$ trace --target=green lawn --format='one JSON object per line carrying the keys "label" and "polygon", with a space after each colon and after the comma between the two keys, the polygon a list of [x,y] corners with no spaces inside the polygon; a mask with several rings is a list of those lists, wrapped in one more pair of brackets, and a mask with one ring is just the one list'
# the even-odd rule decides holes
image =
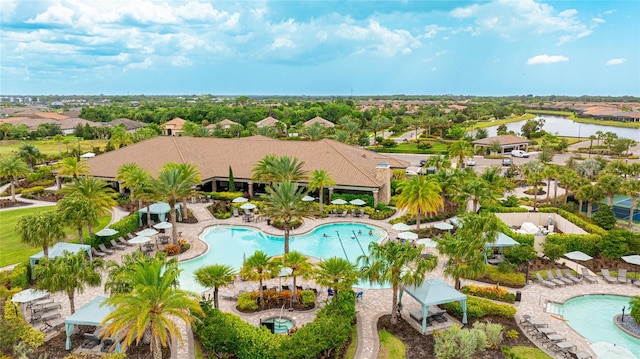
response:
{"label": "green lawn", "polygon": [[[19,147],[25,144],[31,144],[35,146],[46,156],[58,155],[60,154],[57,141],[50,139],[42,139],[40,140],[4,140],[0,141],[0,156],[8,155],[18,151]],[[104,149],[104,147],[108,141],[100,139],[101,140],[80,140],[79,142],[82,152],[88,152],[93,150],[93,147],[100,147]],[[66,136],[65,139],[70,140],[68,146],[70,151],[78,146],[78,139],[74,136]],[[62,142],[61,147],[63,155],[67,150],[67,146]]]}
{"label": "green lawn", "polygon": [[[28,214],[35,213],[36,211],[45,212],[53,211],[55,207],[45,207],[23,208],[12,210],[0,211],[0,267],[2,267],[20,262],[26,261],[32,255],[42,250],[41,248],[37,248],[31,247],[21,242],[20,236],[15,230],[15,225],[19,217]],[[106,226],[110,220],[110,214],[99,218],[98,224],[95,228],[98,230]],[[73,242],[77,242],[76,229],[67,228],[65,232],[69,241]],[[84,233],[85,237],[88,234],[85,228]]]}
{"label": "green lawn", "polygon": [[534,359],[553,359],[553,358],[541,350],[537,348],[527,347],[521,346],[511,347],[512,352],[517,355],[521,358]]}
{"label": "green lawn", "polygon": [[506,119],[495,120],[485,121],[478,122],[469,128],[467,130],[472,130],[482,128],[490,127],[494,126],[498,126],[502,124],[505,124],[527,120],[535,118],[537,116],[530,114],[525,114],[521,116],[513,116]]}
{"label": "green lawn", "polygon": [[404,359],[406,355],[406,348],[402,342],[397,338],[390,333],[384,330],[379,330],[380,346],[380,350],[378,355],[378,359]]}

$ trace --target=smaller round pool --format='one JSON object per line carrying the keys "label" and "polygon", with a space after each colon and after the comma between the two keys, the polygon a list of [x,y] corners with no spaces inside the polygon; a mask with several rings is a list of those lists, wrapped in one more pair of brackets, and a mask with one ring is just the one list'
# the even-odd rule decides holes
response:
{"label": "smaller round pool", "polygon": [[277,334],[287,334],[290,329],[294,327],[293,321],[287,318],[281,317],[272,317],[261,321],[261,325],[267,327],[272,333]]}

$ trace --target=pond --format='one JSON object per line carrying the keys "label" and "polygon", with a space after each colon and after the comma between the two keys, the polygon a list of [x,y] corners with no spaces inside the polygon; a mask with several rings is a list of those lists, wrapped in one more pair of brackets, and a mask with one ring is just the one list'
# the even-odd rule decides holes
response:
{"label": "pond", "polygon": [[[596,131],[608,132],[612,132],[617,134],[619,138],[624,138],[631,139],[636,141],[640,141],[640,128],[631,128],[608,126],[586,123],[581,123],[573,121],[561,116],[540,115],[536,118],[543,118],[545,122],[543,129],[548,132],[560,136],[588,138],[591,135],[596,135]],[[516,132],[518,135],[526,121],[520,121],[506,124],[507,130]],[[497,136],[497,126],[487,127],[489,136]]]}

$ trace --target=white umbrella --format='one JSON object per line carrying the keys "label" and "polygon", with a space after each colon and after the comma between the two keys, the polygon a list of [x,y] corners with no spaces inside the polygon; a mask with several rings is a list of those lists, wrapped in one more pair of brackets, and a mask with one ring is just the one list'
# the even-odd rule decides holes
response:
{"label": "white umbrella", "polygon": [[304,202],[310,202],[315,200],[315,198],[307,195],[302,198],[303,203]]}
{"label": "white umbrella", "polygon": [[411,229],[412,228],[408,225],[404,223],[397,223],[392,226],[392,230],[393,229],[397,231],[407,231]]}
{"label": "white umbrella", "polygon": [[433,227],[440,230],[446,230],[448,231],[454,228],[454,226],[448,223],[444,222],[437,222]]}
{"label": "white umbrella", "polygon": [[164,222],[160,222],[152,226],[155,228],[158,229],[169,229],[173,226],[171,222],[170,222],[162,221]]}
{"label": "white umbrella", "polygon": [[430,238],[420,238],[422,239],[418,239],[416,243],[419,245],[421,244],[428,248],[434,248],[437,246],[437,242],[433,240]]}
{"label": "white umbrella", "polygon": [[119,232],[115,230],[110,228],[105,228],[97,232],[95,232],[95,235],[100,236],[104,236],[106,237],[114,235],[118,233]]}
{"label": "white umbrella", "polygon": [[410,232],[402,232],[398,234],[398,238],[408,240],[413,240],[418,239],[418,235],[416,233]]}
{"label": "white umbrella", "polygon": [[141,236],[151,236],[159,233],[157,230],[149,228],[147,228],[139,232],[136,232],[136,235]]}
{"label": "white umbrella", "polygon": [[96,154],[91,152],[90,152],[80,155],[80,158],[92,158],[96,156]]}
{"label": "white umbrella", "polygon": [[11,302],[18,303],[26,303],[34,301],[45,297],[49,295],[49,292],[45,290],[38,290],[29,288],[17,293],[12,297]]}
{"label": "white umbrella", "polygon": [[342,199],[338,199],[331,201],[332,204],[337,205],[344,205],[348,203],[346,200]]}
{"label": "white umbrella", "polygon": [[349,203],[353,205],[360,206],[367,204],[366,203],[366,202],[361,199],[355,199],[349,202]]}
{"label": "white umbrella", "polygon": [[136,236],[128,241],[129,243],[134,244],[141,244],[149,242],[152,239],[146,236]]}
{"label": "white umbrella", "polygon": [[250,201],[247,198],[243,197],[237,197],[232,200],[233,203],[242,203]]}
{"label": "white umbrella", "polygon": [[572,260],[576,261],[576,272],[578,272],[578,268],[579,264],[578,265],[577,261],[587,261],[593,259],[592,257],[580,251],[572,251],[574,252],[565,253],[564,256]]}
{"label": "white umbrella", "polygon": [[280,270],[278,275],[279,279],[279,283],[280,287],[282,286],[281,282],[281,278],[284,277],[289,277],[292,273],[293,272],[292,268],[288,267],[282,267]]}
{"label": "white umbrella", "polygon": [[[625,256],[621,257],[622,260],[630,264],[636,265],[640,265],[640,255],[628,255],[630,256]],[[636,273],[636,279],[637,277],[637,271]]]}
{"label": "white umbrella", "polygon": [[606,342],[598,342],[591,345],[592,349],[598,357],[600,359],[637,359],[635,355],[626,348],[619,346]]}
{"label": "white umbrella", "polygon": [[243,209],[251,210],[256,208],[258,207],[254,204],[250,203],[246,203],[242,205],[241,204],[240,208]]}

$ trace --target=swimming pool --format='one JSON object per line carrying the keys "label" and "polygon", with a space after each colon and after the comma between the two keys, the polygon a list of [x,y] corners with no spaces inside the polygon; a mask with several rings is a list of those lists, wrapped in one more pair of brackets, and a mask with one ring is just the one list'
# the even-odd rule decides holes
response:
{"label": "swimming pool", "polygon": [[622,308],[625,307],[628,314],[630,297],[610,295],[587,295],[570,299],[563,304],[563,317],[568,320],[567,324],[569,325],[577,332],[594,343],[603,341],[627,348],[635,355],[640,358],[640,341],[625,333],[618,329],[613,322],[613,317],[618,314],[622,314]]}
{"label": "swimming pool", "polygon": [[[204,241],[209,245],[209,251],[205,254],[192,260],[180,263],[179,267],[184,270],[179,277],[180,288],[196,292],[207,290],[194,282],[193,273],[199,268],[213,264],[222,264],[229,265],[239,271],[244,259],[249,257],[257,250],[262,250],[269,255],[279,255],[283,253],[284,247],[284,237],[272,236],[254,228],[235,226],[216,226],[207,228],[200,237]],[[313,257],[324,259],[336,256],[347,259],[353,263],[363,254],[368,254],[368,245],[373,241],[377,242],[388,235],[385,231],[376,227],[360,223],[334,223],[321,226],[306,234],[290,236],[290,251],[294,250]],[[358,283],[363,287],[372,287],[367,283]]]}

